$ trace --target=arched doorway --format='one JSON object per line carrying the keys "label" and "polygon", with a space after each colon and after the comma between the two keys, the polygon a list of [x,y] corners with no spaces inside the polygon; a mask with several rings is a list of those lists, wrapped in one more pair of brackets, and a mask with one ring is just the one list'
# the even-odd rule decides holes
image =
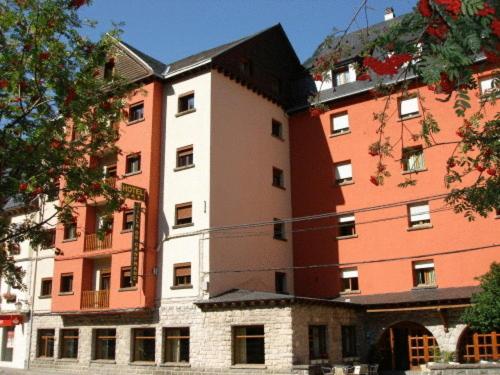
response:
{"label": "arched doorway", "polygon": [[481,360],[495,361],[500,360],[500,332],[493,331],[488,333],[484,333],[476,332],[468,328],[466,328],[460,337],[457,348],[457,351],[460,362],[471,363],[475,363]]}
{"label": "arched doorway", "polygon": [[420,370],[420,365],[430,362],[435,360],[439,352],[437,342],[433,335],[423,326],[419,324],[411,322],[399,322],[385,329],[377,344],[375,356],[374,360],[378,362],[381,370]]}

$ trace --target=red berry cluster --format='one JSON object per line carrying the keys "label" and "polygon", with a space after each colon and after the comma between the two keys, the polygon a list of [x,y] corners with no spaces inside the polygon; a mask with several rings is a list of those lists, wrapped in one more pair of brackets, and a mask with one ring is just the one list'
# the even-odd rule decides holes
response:
{"label": "red berry cluster", "polygon": [[0,89],[3,89],[8,87],[9,83],[9,81],[4,79],[1,79],[0,82]]}
{"label": "red berry cluster", "polygon": [[449,29],[448,26],[441,21],[441,22],[436,23],[432,24],[427,27],[426,32],[430,35],[434,36],[440,39],[445,39]]}
{"label": "red berry cluster", "polygon": [[369,74],[367,73],[363,73],[359,75],[355,78],[359,81],[367,81],[371,80],[371,78]]}
{"label": "red berry cluster", "polygon": [[376,186],[380,185],[379,184],[379,181],[377,177],[373,176],[370,176],[370,182]]}
{"label": "red berry cluster", "polygon": [[461,7],[462,5],[461,0],[434,0],[435,2],[436,3],[444,7],[451,15],[456,17],[457,16],[461,13]]}
{"label": "red berry cluster", "polygon": [[490,26],[492,31],[496,36],[500,38],[500,20],[496,19],[495,19],[491,22],[491,26]]}
{"label": "red berry cluster", "polygon": [[478,16],[482,16],[482,17],[495,14],[495,11],[489,4],[485,3],[483,4],[483,8],[477,11],[476,14]]}
{"label": "red berry cluster", "polygon": [[67,94],[64,101],[64,104],[67,106],[77,97],[76,90],[72,87],[71,86],[68,90]]}
{"label": "red berry cluster", "polygon": [[87,0],[71,0],[70,5],[70,7],[76,8],[77,9],[86,4]]}
{"label": "red berry cluster", "polygon": [[417,7],[422,16],[427,17],[431,17],[432,15],[432,10],[429,3],[429,0],[419,0]]}
{"label": "red berry cluster", "polygon": [[321,109],[317,108],[312,108],[311,107],[310,112],[311,117],[318,117],[323,113]]}
{"label": "red berry cluster", "polygon": [[395,54],[389,57],[382,61],[370,56],[364,58],[363,64],[371,69],[379,75],[393,75],[397,73],[399,68],[405,63],[410,61],[412,59],[412,55],[408,53],[402,54]]}

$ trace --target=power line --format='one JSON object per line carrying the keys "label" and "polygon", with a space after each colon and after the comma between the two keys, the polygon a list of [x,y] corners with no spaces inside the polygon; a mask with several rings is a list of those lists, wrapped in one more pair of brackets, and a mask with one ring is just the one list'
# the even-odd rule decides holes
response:
{"label": "power line", "polygon": [[292,270],[315,269],[340,267],[349,266],[355,266],[363,264],[368,264],[390,262],[404,260],[412,260],[437,256],[441,256],[462,253],[476,251],[500,246],[500,244],[494,243],[493,244],[470,248],[460,249],[448,251],[433,252],[425,254],[412,256],[404,256],[400,257],[370,260],[355,262],[337,263],[319,264],[303,266],[279,267],[272,268],[250,269],[221,270],[209,271],[205,272],[209,274],[236,273],[259,272],[281,271]]}
{"label": "power line", "polygon": [[361,212],[366,212],[401,206],[424,201],[430,201],[442,199],[448,195],[446,194],[438,194],[435,195],[408,200],[373,206],[339,212],[330,212],[319,214],[288,218],[277,220],[257,222],[215,227],[211,227],[168,237],[164,240],[168,240],[210,233],[245,228],[252,228],[271,225],[278,223],[290,223],[306,221],[323,219],[335,217],[347,214],[353,214]]}

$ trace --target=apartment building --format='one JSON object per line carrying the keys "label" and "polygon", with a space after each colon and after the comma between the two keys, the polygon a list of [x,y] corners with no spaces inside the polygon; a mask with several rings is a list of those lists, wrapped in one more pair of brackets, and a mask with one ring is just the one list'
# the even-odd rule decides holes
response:
{"label": "apartment building", "polygon": [[43,246],[33,248],[28,241],[17,243],[1,244],[8,247],[9,254],[14,258],[16,265],[24,270],[23,284],[27,287],[23,290],[15,289],[6,284],[6,280],[0,279],[0,367],[17,368],[24,368],[27,362],[30,340],[33,314],[50,312],[51,306],[51,296],[54,255],[55,226],[56,222],[54,205],[56,201],[47,202],[41,201],[37,196],[30,207],[11,198],[2,209],[4,215],[8,215],[12,224],[21,224],[28,219],[37,222],[43,222],[48,219],[46,226],[49,241]]}
{"label": "apartment building", "polygon": [[[381,113],[388,97],[374,98],[375,81],[357,81],[354,65],[359,62],[364,30],[346,35],[346,41],[353,49],[329,74],[325,82],[318,81],[319,98],[329,109],[318,117],[312,117],[306,108],[293,114],[290,123],[293,216],[325,215],[320,219],[293,223],[294,265],[302,268],[295,271],[295,294],[363,305],[368,313],[365,327],[367,343],[372,346],[372,356],[385,369],[400,370],[413,369],[436,358],[437,346],[443,352],[455,352],[458,360],[497,359],[498,342],[496,333],[482,335],[468,331],[460,321],[460,314],[469,303],[472,293],[477,291],[477,277],[487,272],[491,263],[500,260],[498,245],[499,220],[495,214],[470,222],[461,214],[456,214],[443,201],[448,191],[444,184],[447,161],[460,137],[455,133],[463,121],[454,114],[453,99],[444,103],[414,76],[407,96],[389,98],[385,137],[392,137],[394,159],[387,160],[387,170],[391,175],[381,187],[369,180],[376,172],[378,157],[369,154],[369,146],[379,139],[374,113]],[[493,67],[482,60],[477,63],[478,89],[470,90],[472,112],[479,110],[482,92],[491,88]],[[432,113],[442,129],[433,139],[446,145],[428,148],[419,136],[424,113]],[[372,26],[371,36],[397,19],[389,17],[388,21]],[[409,177],[417,179],[416,185],[405,188],[397,187]],[[494,106],[487,104],[485,112],[491,120],[496,112]],[[316,56],[327,53],[320,45]]]}

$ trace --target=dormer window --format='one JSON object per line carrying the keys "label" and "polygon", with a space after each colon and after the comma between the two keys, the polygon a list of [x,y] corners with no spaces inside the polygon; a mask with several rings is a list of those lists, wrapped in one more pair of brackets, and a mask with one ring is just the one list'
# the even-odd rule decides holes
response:
{"label": "dormer window", "polygon": [[352,75],[348,65],[346,65],[333,70],[333,82],[334,86],[338,86],[349,83],[354,81],[356,79],[352,79],[352,77],[354,73]]}

